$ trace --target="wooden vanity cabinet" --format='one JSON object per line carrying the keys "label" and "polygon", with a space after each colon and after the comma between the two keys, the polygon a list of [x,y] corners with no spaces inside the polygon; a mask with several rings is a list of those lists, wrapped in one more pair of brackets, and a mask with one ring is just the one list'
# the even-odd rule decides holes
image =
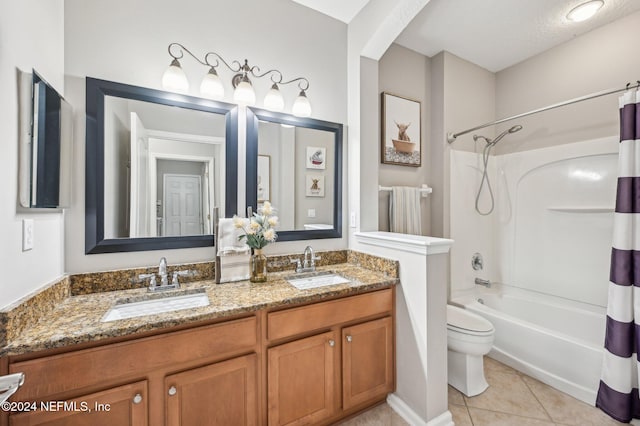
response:
{"label": "wooden vanity cabinet", "polygon": [[148,425],[148,381],[141,381],[82,396],[66,401],[59,401],[53,400],[34,403],[33,411],[25,412],[11,416],[9,424],[13,426],[29,426],[33,425],[64,426],[87,425],[96,426],[143,426]]}
{"label": "wooden vanity cabinet", "polygon": [[[277,337],[267,351],[268,413],[268,426],[322,424],[329,424],[383,400],[387,394],[394,390],[395,380],[393,317],[393,288],[341,299],[270,313],[267,320],[268,337]],[[286,339],[287,343],[278,343],[279,339]],[[308,337],[296,337],[315,333]]]}
{"label": "wooden vanity cabinet", "polygon": [[225,425],[258,425],[257,358],[256,353],[165,377],[167,421],[167,426]]}
{"label": "wooden vanity cabinet", "polygon": [[[9,372],[25,372],[25,383],[12,398],[12,401],[28,401],[36,404],[37,410],[33,412],[11,413],[8,422],[9,426],[43,425],[70,426],[119,425],[257,425],[257,358],[258,326],[256,316],[246,318],[233,320],[78,350],[27,359],[9,360]],[[62,405],[57,412],[43,412],[40,404],[60,401]],[[83,410],[87,405],[92,411]]]}
{"label": "wooden vanity cabinet", "polygon": [[[143,426],[177,426],[328,425],[382,401],[394,388],[394,287],[278,310],[262,310],[255,315],[146,336],[93,345],[83,345],[82,349],[55,350],[0,359],[0,367],[7,373],[25,372],[26,382],[10,400],[37,403],[38,410],[0,416],[0,426],[46,425],[51,426]],[[48,412],[40,408],[48,403],[53,404]]]}

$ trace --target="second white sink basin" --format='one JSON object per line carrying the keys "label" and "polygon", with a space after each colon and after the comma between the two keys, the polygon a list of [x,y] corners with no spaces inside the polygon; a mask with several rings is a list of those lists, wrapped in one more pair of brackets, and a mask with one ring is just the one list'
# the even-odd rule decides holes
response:
{"label": "second white sink basin", "polygon": [[117,304],[107,311],[101,320],[102,322],[106,322],[137,317],[193,308],[208,306],[210,304],[208,295],[203,291],[165,295],[157,295],[157,297],[146,300]]}
{"label": "second white sink basin", "polygon": [[314,272],[306,274],[299,274],[291,276],[286,279],[288,283],[301,290],[346,283],[351,282],[342,276],[332,272],[320,272],[312,273]]}

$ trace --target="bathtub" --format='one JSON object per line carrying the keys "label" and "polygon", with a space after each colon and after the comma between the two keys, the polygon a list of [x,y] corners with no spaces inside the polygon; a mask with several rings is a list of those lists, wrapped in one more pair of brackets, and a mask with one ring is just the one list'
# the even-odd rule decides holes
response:
{"label": "bathtub", "polygon": [[600,376],[605,328],[606,308],[591,305],[501,284],[492,284],[491,289],[477,288],[470,292],[453,296],[452,302],[480,315],[492,322],[495,328],[494,346],[489,356],[594,406]]}

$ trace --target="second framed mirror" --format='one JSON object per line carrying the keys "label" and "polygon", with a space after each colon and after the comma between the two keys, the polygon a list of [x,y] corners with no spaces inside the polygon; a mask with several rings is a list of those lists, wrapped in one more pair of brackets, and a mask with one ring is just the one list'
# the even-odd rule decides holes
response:
{"label": "second framed mirror", "polygon": [[278,241],[287,241],[326,238],[340,238],[342,233],[342,148],[343,128],[342,124],[300,117],[254,108],[247,108],[247,204],[255,209],[266,200],[277,208],[280,224],[278,232]]}

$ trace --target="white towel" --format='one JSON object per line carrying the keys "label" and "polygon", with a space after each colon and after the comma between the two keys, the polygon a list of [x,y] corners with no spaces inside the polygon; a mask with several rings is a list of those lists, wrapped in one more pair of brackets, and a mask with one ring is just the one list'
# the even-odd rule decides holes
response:
{"label": "white towel", "polygon": [[227,255],[219,257],[220,277],[219,282],[221,283],[239,281],[248,280],[250,275],[250,262],[251,254],[236,254],[234,255]]}
{"label": "white towel", "polygon": [[[235,227],[233,218],[221,218],[218,223],[217,232],[217,255],[219,259],[217,265],[220,269],[219,274],[219,283],[245,280],[249,279],[250,271],[250,248],[246,243],[246,239],[238,240],[239,236],[243,234],[245,230]],[[249,220],[243,219],[246,226]]]}
{"label": "white towel", "polygon": [[392,187],[391,195],[389,199],[389,213],[390,231],[395,232],[409,234],[421,235],[421,193],[419,188],[409,187]]}
{"label": "white towel", "polygon": [[[221,256],[241,254],[250,254],[250,249],[245,239],[239,240],[240,235],[244,234],[244,230],[240,228],[236,228],[234,225],[234,220],[231,218],[221,218],[219,221],[217,231],[218,232],[217,239],[218,246],[217,249],[217,255]],[[244,218],[245,224],[248,224],[248,220]]]}

